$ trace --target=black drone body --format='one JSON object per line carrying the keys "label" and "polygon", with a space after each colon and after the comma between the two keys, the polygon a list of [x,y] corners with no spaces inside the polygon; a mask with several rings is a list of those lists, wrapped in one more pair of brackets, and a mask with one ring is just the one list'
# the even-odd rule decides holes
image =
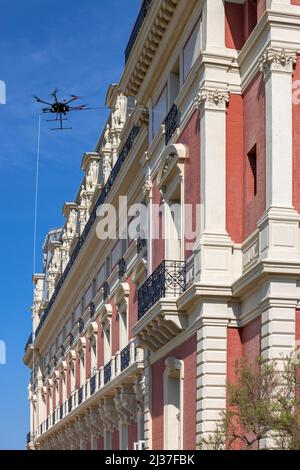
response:
{"label": "black drone body", "polygon": [[60,101],[57,96],[58,91],[56,89],[51,95],[54,99],[54,103],[50,103],[43,100],[36,96],[34,97],[38,103],[42,103],[48,105],[48,107],[42,109],[43,113],[48,114],[55,114],[56,118],[47,120],[47,122],[59,122],[61,127],[50,129],[53,130],[69,130],[73,128],[69,127],[64,127],[62,122],[67,120],[66,116],[69,112],[87,110],[87,105],[71,106],[70,104],[75,101],[79,99],[79,97],[75,95],[71,95],[71,99]]}

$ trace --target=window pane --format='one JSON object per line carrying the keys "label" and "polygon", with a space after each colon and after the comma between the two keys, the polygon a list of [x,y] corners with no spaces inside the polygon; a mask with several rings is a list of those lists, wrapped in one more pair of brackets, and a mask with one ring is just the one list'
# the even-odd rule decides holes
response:
{"label": "window pane", "polygon": [[153,131],[154,135],[156,135],[158,131],[160,126],[165,118],[167,113],[167,87],[165,87],[153,110]]}
{"label": "window pane", "polygon": [[199,21],[195,27],[184,48],[183,53],[183,75],[184,81],[188,75],[190,70],[194,64],[201,51],[201,22]]}

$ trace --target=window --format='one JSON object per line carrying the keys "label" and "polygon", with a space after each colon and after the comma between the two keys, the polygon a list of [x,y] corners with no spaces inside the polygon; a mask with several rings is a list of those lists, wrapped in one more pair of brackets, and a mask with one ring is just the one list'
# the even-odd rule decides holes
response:
{"label": "window", "polygon": [[85,308],[89,305],[93,298],[93,284],[91,284],[88,288],[85,293],[84,300],[84,308]]}
{"label": "window", "polygon": [[66,376],[64,371],[62,371],[61,379],[62,381],[62,402],[63,404],[66,400],[67,396],[66,379]]}
{"label": "window", "polygon": [[106,264],[103,264],[98,272],[97,277],[97,288],[98,290],[102,287],[104,283],[106,278],[105,265]]}
{"label": "window", "polygon": [[157,134],[160,127],[167,114],[167,86],[165,86],[153,109],[153,137]]}
{"label": "window", "polygon": [[180,90],[180,68],[179,59],[178,59],[172,69],[169,79],[169,88],[168,86],[169,92],[169,104],[168,108],[170,109],[171,107],[174,103],[177,97]]}
{"label": "window", "polygon": [[202,23],[200,19],[194,28],[183,49],[183,80],[185,81],[191,69],[199,55],[201,50],[201,43]]}
{"label": "window", "polygon": [[71,394],[75,389],[75,372],[74,361],[70,362],[69,367],[70,384],[70,388]]}
{"label": "window", "polygon": [[257,192],[257,153],[256,144],[248,154],[247,171],[247,197],[248,201],[250,201],[256,196]]}

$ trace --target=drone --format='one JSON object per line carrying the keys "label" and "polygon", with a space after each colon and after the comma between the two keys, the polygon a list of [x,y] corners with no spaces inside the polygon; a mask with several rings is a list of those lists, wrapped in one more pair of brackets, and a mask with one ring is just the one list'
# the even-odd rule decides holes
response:
{"label": "drone", "polygon": [[87,108],[87,104],[77,106],[73,106],[70,104],[81,98],[75,95],[71,95],[70,94],[71,98],[60,101],[57,96],[58,90],[54,90],[50,95],[54,98],[54,102],[50,103],[41,99],[37,96],[33,96],[38,103],[46,104],[48,107],[43,108],[42,111],[45,114],[54,114],[56,115],[54,119],[48,119],[47,122],[60,122],[60,127],[50,129],[52,130],[71,130],[73,127],[64,127],[63,122],[68,120],[67,114],[74,111],[78,111],[87,110],[93,108]]}

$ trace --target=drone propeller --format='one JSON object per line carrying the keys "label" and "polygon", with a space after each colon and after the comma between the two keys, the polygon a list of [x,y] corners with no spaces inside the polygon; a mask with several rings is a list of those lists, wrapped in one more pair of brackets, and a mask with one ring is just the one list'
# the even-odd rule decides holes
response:
{"label": "drone propeller", "polygon": [[53,104],[48,102],[47,102],[39,98],[38,96],[34,95],[33,94],[34,99],[39,103],[40,103],[46,104],[50,106]]}

